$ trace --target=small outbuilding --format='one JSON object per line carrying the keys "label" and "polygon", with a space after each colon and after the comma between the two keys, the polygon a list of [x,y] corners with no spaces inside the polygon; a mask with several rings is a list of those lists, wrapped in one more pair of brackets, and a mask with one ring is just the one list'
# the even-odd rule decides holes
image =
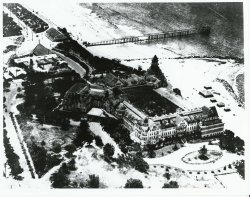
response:
{"label": "small outbuilding", "polygon": [[226,108],[225,106],[224,111],[227,112],[231,111],[231,109],[227,107]]}
{"label": "small outbuilding", "polygon": [[222,102],[220,102],[216,104],[218,105],[216,106],[221,107],[225,107],[225,104]]}
{"label": "small outbuilding", "polygon": [[214,98],[212,98],[209,100],[213,103],[217,102],[218,101]]}
{"label": "small outbuilding", "polygon": [[201,95],[205,98],[209,98],[213,97],[213,95],[210,91],[206,90],[202,90],[204,91],[200,91],[199,94]]}
{"label": "small outbuilding", "polygon": [[204,86],[204,89],[208,90],[213,88],[210,86]]}

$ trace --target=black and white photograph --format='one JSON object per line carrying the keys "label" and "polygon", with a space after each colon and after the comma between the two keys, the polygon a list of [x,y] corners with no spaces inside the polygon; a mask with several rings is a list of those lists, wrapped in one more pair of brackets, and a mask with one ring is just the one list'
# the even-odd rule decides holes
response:
{"label": "black and white photograph", "polygon": [[240,1],[232,2],[191,2],[166,1],[156,2],[91,2],[50,0],[52,1],[20,1],[2,3],[2,35],[3,123],[1,148],[2,162],[2,189],[9,191],[27,191],[31,189],[47,190],[74,189],[81,191],[91,189],[156,189],[160,192],[184,189],[239,190],[247,188],[247,173],[245,165],[249,127],[248,104],[245,89],[246,71],[244,38],[245,2]]}

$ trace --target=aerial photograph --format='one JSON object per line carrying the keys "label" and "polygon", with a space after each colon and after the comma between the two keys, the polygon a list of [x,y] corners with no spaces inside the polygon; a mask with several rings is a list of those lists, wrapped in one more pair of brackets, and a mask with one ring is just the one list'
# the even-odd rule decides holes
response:
{"label": "aerial photograph", "polygon": [[91,188],[114,189],[140,188],[149,189],[187,188],[234,189],[245,184],[245,142],[247,138],[244,82],[245,70],[244,63],[243,2],[231,2],[181,3],[177,2],[143,3],[83,3],[71,1],[50,1],[49,4],[42,1],[25,1],[21,3],[2,3],[3,57],[2,61],[3,83],[3,114],[2,145],[3,166],[1,187],[7,190],[16,189],[87,189]]}

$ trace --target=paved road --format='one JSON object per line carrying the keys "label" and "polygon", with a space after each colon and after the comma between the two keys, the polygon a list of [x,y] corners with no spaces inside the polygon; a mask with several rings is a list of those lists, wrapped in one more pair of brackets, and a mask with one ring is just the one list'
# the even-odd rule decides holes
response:
{"label": "paved road", "polygon": [[[21,85],[21,81],[20,83],[15,82],[17,83],[12,82],[12,84],[10,88],[10,92],[4,93],[6,98],[6,104],[7,112],[4,112],[4,116],[6,121],[6,129],[8,133],[8,137],[10,138],[10,141],[15,152],[19,156],[19,160],[20,164],[24,171],[21,175],[26,179],[30,179],[32,176],[30,170],[32,170],[34,174],[35,178],[37,178],[38,177],[35,171],[34,165],[30,155],[26,144],[24,140],[23,141],[23,136],[18,124],[18,123],[15,117],[16,110],[16,106],[19,102],[16,98],[17,92],[18,94],[17,88],[22,86]],[[10,112],[14,113],[13,114],[14,120],[12,120],[10,116]],[[30,165],[29,167],[28,163],[29,161]],[[16,126],[15,128],[14,123],[14,121]]]}
{"label": "paved road", "polygon": [[84,77],[86,74],[86,70],[78,63],[67,57],[60,53],[56,51],[52,50],[53,52],[54,53],[61,57],[62,58],[68,63],[69,67],[76,71],[79,75],[80,74],[81,77]]}

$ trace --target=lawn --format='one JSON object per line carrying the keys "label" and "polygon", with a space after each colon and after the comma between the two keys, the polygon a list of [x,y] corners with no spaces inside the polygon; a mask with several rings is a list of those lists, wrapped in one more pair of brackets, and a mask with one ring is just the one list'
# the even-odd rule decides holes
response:
{"label": "lawn", "polygon": [[31,156],[37,173],[40,178],[47,173],[51,169],[55,166],[59,165],[63,161],[65,151],[63,150],[64,146],[71,143],[75,133],[77,126],[72,124],[68,130],[62,130],[60,127],[52,125],[38,123],[34,116],[31,118],[27,117],[26,118],[24,114],[20,114],[22,115],[17,116],[18,122],[23,135],[24,139],[27,144]]}
{"label": "lawn", "polygon": [[72,126],[72,124],[68,130],[63,130],[58,126],[43,124],[38,123],[37,120],[33,119],[25,119],[24,117],[20,117],[18,122],[22,131],[22,133],[26,142],[30,142],[30,140],[34,141],[37,145],[40,145],[42,141],[46,142],[44,147],[48,150],[52,149],[53,147],[53,142],[55,141],[61,145],[63,146],[72,142],[75,132],[77,128],[77,125]]}

